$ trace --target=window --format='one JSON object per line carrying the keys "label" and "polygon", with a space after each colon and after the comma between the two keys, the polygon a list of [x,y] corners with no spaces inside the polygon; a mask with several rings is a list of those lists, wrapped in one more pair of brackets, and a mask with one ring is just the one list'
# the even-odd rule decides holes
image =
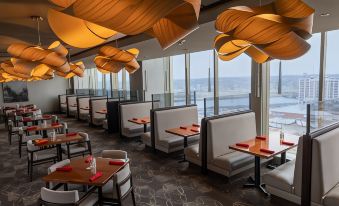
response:
{"label": "window", "polygon": [[323,97],[325,102],[324,108],[325,112],[323,114],[322,122],[323,126],[327,125],[333,122],[339,121],[338,105],[339,101],[339,75],[338,58],[338,54],[337,50],[339,46],[339,30],[335,30],[327,32],[326,60],[326,71],[324,83],[324,93]]}
{"label": "window", "polygon": [[126,91],[130,91],[130,75],[127,71],[126,74]]}
{"label": "window", "polygon": [[97,78],[97,88],[98,90],[103,89],[103,74],[97,70],[96,72]]}
{"label": "window", "polygon": [[118,73],[118,90],[123,90],[123,80],[122,75],[122,71],[121,69]]}
{"label": "window", "polygon": [[186,96],[185,91],[186,93],[185,86],[185,67],[186,69],[185,62],[185,56],[183,53],[182,55],[178,55],[174,56],[171,57],[172,69],[172,81],[171,85],[172,90],[171,93],[174,93],[174,99],[173,104],[176,105],[185,105],[186,103]]}
{"label": "window", "polygon": [[250,57],[245,54],[243,54],[230,61],[223,61],[218,58],[218,68],[219,78],[218,76],[219,84],[219,97],[217,98],[218,104],[215,106],[218,111],[217,113],[221,114],[236,110],[248,109],[250,102],[249,95],[251,92],[251,73],[252,61]]}
{"label": "window", "polygon": [[308,41],[312,48],[303,56],[293,60],[285,61],[274,60],[270,62],[270,116],[269,125],[271,131],[277,130],[281,130],[298,135],[304,134],[306,130],[305,125],[306,127],[306,103],[318,102],[319,90],[319,76],[320,54],[321,35],[319,33],[313,35]]}
{"label": "window", "polygon": [[208,50],[206,51],[197,52],[193,53],[190,53],[190,89],[191,95],[194,91],[196,94],[196,103],[198,106],[198,110],[199,118],[204,118],[204,98],[209,98],[214,96],[214,59],[213,50]]}
{"label": "window", "polygon": [[111,76],[110,73],[104,75],[105,77],[105,88],[108,93],[110,93],[111,89],[111,80],[110,76]]}

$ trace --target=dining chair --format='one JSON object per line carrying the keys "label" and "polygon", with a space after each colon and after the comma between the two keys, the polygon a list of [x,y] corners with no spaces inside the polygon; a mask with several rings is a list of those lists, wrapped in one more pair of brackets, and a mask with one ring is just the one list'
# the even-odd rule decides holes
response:
{"label": "dining chair", "polygon": [[13,121],[12,120],[8,120],[8,139],[10,146],[12,142],[12,136],[15,135],[19,135],[19,128],[21,127],[17,127],[15,126]]}
{"label": "dining chair", "polygon": [[32,140],[28,140],[30,141],[27,141],[27,157],[28,169],[28,173],[30,176],[30,181],[32,181],[33,173],[33,166],[35,166],[51,162],[56,163],[58,159],[57,151],[53,152],[50,150],[55,149],[57,148],[54,145],[50,146],[42,146],[40,147],[33,144]]}
{"label": "dining chair", "polygon": [[88,154],[92,155],[92,152],[90,139],[88,134],[83,132],[78,132],[78,135],[82,136],[83,139],[79,141],[73,142],[69,142],[62,146],[62,152],[67,155],[68,159],[69,159],[72,157],[80,156],[84,156]]}
{"label": "dining chair", "polygon": [[18,144],[18,148],[19,156],[21,159],[22,153],[22,146],[26,146],[28,141],[31,140],[42,138],[42,135],[38,134],[34,134],[34,135],[29,134],[29,132],[25,132],[24,129],[27,127],[25,126],[21,127],[19,127],[18,130],[19,139]]}
{"label": "dining chair", "polygon": [[127,153],[126,151],[120,150],[103,150],[101,154],[101,157],[104,158],[119,159],[128,160]]}
{"label": "dining chair", "polygon": [[79,196],[79,192],[77,190],[67,191],[57,191],[48,189],[42,186],[39,201],[39,205],[42,206],[53,206],[58,205],[63,206],[61,205],[68,206],[91,206],[95,205],[98,200],[97,195],[93,194],[93,192],[89,192],[84,195],[84,196],[80,198]]}
{"label": "dining chair", "polygon": [[[48,173],[49,174],[50,174],[56,171],[58,167],[59,168],[70,164],[70,159],[66,159],[61,161],[60,161],[50,166],[47,171]],[[58,189],[62,184],[56,185],[54,184],[56,183],[50,182],[48,183],[49,189]],[[67,184],[63,184],[64,185],[64,190],[66,191],[68,190],[68,186]]]}
{"label": "dining chair", "polygon": [[129,162],[127,162],[123,168],[115,174],[114,175],[112,180],[108,181],[104,187],[102,189],[103,201],[106,202],[115,204],[120,205],[122,205],[122,201],[128,197],[130,193],[131,194],[133,203],[134,206],[136,205],[133,185],[131,172]]}

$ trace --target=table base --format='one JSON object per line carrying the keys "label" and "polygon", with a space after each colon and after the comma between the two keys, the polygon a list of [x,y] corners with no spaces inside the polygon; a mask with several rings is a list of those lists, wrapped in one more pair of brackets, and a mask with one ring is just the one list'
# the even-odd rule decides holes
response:
{"label": "table base", "polygon": [[251,177],[248,178],[248,183],[244,184],[243,187],[248,188],[256,188],[260,191],[262,192],[267,196],[269,196],[269,194],[264,187],[265,187],[265,184],[258,184],[258,185],[256,184],[254,179]]}

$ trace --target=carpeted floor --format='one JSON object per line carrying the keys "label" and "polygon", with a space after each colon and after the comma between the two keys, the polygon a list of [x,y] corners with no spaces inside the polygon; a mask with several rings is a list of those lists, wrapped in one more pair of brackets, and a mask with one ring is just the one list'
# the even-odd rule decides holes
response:
{"label": "carpeted floor", "polygon": [[[228,179],[220,175],[210,173],[206,176],[201,174],[199,168],[193,165],[186,163],[179,163],[174,154],[170,156],[162,153],[153,154],[150,149],[135,140],[127,140],[119,138],[117,134],[107,135],[101,128],[91,128],[84,122],[79,122],[73,119],[64,119],[68,124],[71,131],[83,131],[89,133],[91,139],[93,151],[96,156],[99,156],[100,152],[105,149],[118,149],[127,151],[128,155],[131,160],[131,166],[135,188],[137,206],[177,206],[181,205],[186,206],[261,206],[286,205],[282,203],[271,203],[271,200],[255,189],[246,189],[241,186],[246,182],[248,175],[252,174],[252,170],[232,178]],[[27,172],[26,151],[20,160],[18,153],[17,138],[14,138],[12,145],[8,145],[7,134],[3,124],[0,127],[0,206],[15,205],[36,205],[40,192],[40,188],[45,185],[41,178],[47,174],[47,167],[50,165],[41,165],[34,168],[33,182],[29,182]],[[132,205],[131,199],[127,198],[123,205]]]}

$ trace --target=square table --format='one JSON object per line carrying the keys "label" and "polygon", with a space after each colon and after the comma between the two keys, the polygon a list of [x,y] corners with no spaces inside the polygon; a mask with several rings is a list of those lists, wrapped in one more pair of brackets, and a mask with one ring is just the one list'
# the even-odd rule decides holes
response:
{"label": "square table", "polygon": [[51,125],[53,124],[48,124],[46,125],[43,124],[35,126],[27,127],[26,128],[27,133],[29,131],[42,131],[43,133],[43,138],[47,138],[48,137],[47,132],[49,130],[55,130],[63,127],[63,125],[61,124]]}
{"label": "square table", "polygon": [[[249,179],[250,183],[243,186],[248,187],[253,187],[257,188],[262,191],[267,195],[268,195],[265,189],[261,183],[260,170],[260,162],[261,158],[265,159],[269,159],[277,155],[281,154],[282,158],[282,165],[286,160],[286,152],[291,149],[297,146],[299,137],[295,135],[285,134],[284,141],[286,142],[293,143],[293,145],[287,145],[281,143],[280,136],[278,132],[274,132],[267,136],[265,140],[255,137],[246,141],[238,143],[243,144],[250,146],[248,148],[236,145],[236,144],[229,146],[229,148],[234,150],[252,155],[255,157],[255,174],[254,179],[250,177]],[[274,153],[267,153],[260,150],[262,149],[270,150]]]}
{"label": "square table", "polygon": [[49,141],[45,143],[40,145],[36,144],[33,142],[35,146],[43,147],[48,146],[54,146],[54,144],[57,148],[58,160],[61,161],[62,159],[62,155],[61,144],[71,142],[83,140],[84,137],[78,134],[70,136],[69,136],[66,134],[57,134],[55,140],[52,140],[52,138],[46,139]]}
{"label": "square table", "polygon": [[109,165],[110,158],[96,158],[96,168],[97,172],[102,172],[102,176],[94,181],[90,181],[89,179],[92,175],[90,170],[86,169],[91,165],[85,162],[86,158],[75,158],[70,160],[70,165],[73,169],[71,171],[67,172],[56,171],[42,178],[46,183],[52,182],[54,183],[75,184],[81,185],[88,186],[86,185],[94,186],[98,188],[98,200],[99,205],[102,205],[102,188],[108,181],[112,179],[114,175],[126,165]]}
{"label": "square table", "polygon": [[101,114],[103,114],[107,115],[107,110],[106,109],[103,109],[96,111],[96,113]]}
{"label": "square table", "polygon": [[90,111],[89,110],[91,109],[88,107],[82,107],[79,109],[84,110]]}
{"label": "square table", "polygon": [[[190,124],[192,125],[182,126],[177,128],[173,128],[165,130],[168,133],[173,134],[177,136],[183,137],[184,139],[184,147],[185,149],[188,145],[188,143],[187,138],[201,134],[200,133],[200,125],[196,124]],[[185,155],[184,154],[184,158],[182,162],[186,162]],[[194,130],[198,130],[196,131],[192,131],[192,129]]]}
{"label": "square table", "polygon": [[144,133],[148,132],[147,131],[147,123],[148,125],[151,121],[150,122],[150,117],[145,117],[141,118],[134,118],[127,121],[140,125],[143,125],[144,127]]}

